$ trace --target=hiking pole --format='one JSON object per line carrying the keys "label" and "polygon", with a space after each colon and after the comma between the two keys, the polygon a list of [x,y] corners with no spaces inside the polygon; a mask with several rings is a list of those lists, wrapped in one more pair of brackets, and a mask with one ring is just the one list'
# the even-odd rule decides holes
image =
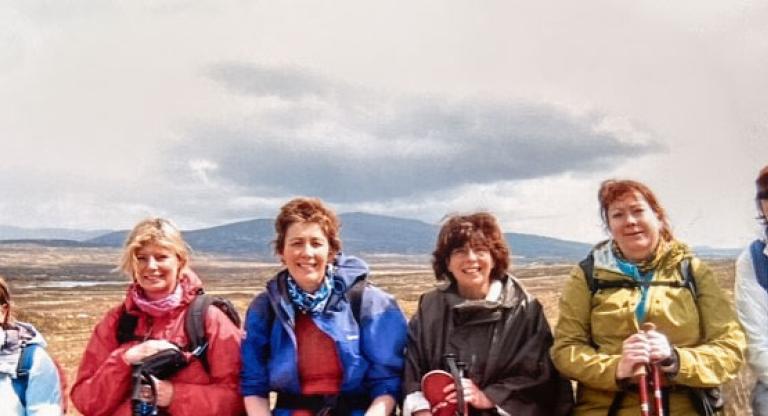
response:
{"label": "hiking pole", "polygon": [[650,416],[650,406],[648,394],[648,389],[647,370],[645,364],[638,364],[634,370],[633,374],[637,379],[640,402],[640,412],[641,416]]}
{"label": "hiking pole", "polygon": [[653,363],[651,369],[654,388],[654,401],[656,416],[664,416],[664,409],[662,396],[661,381],[661,370],[658,363]]}
{"label": "hiking pole", "polygon": [[463,376],[462,371],[459,367],[456,358],[456,354],[450,353],[445,353],[444,359],[449,372],[454,380],[457,402],[457,407],[456,412],[458,416],[464,416],[468,414],[463,391],[462,378]]}
{"label": "hiking pole", "polygon": [[[651,371],[651,375],[653,386],[653,390],[655,414],[657,416],[664,416],[664,412],[661,382],[661,370],[658,363],[653,363],[650,365]],[[648,322],[641,324],[641,330],[646,333],[655,330],[655,324]]]}

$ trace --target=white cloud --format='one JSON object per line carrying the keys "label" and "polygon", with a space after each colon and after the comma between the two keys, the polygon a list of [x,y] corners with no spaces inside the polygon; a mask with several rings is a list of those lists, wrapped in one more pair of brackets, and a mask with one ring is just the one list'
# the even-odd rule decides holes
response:
{"label": "white cloud", "polygon": [[[315,3],[228,1],[29,1],[0,5],[0,166],[0,223],[32,226],[123,227],[148,213],[168,214],[185,226],[208,225],[246,216],[272,215],[284,196],[311,192],[311,186],[278,188],[254,175],[249,181],[231,175],[263,160],[280,160],[276,153],[253,153],[247,142],[283,146],[282,154],[309,155],[308,167],[344,144],[350,157],[366,168],[388,156],[385,172],[410,171],[417,181],[395,176],[396,185],[420,190],[409,197],[393,191],[381,201],[338,199],[339,206],[434,219],[448,210],[467,210],[485,200],[510,229],[588,240],[601,237],[600,227],[593,222],[592,193],[603,176],[629,176],[649,182],[669,208],[679,235],[696,243],[735,245],[752,235],[751,185],[755,171],[767,163],[768,53],[768,6],[753,1],[613,2],[609,0],[469,3],[460,1]],[[511,111],[514,102],[518,110],[547,108],[594,135],[603,135],[623,144],[662,142],[665,152],[634,156],[630,150],[618,166],[578,152],[579,144],[535,147],[535,140],[522,140],[516,156],[492,139],[490,156],[509,157],[509,170],[524,166],[537,172],[528,178],[505,176],[485,165],[495,175],[477,176],[450,155],[479,148],[446,140],[471,130],[453,123],[478,119],[501,136],[490,110]],[[223,154],[234,143],[246,143],[239,153],[248,157],[225,161],[199,150],[202,142],[218,143]],[[239,85],[231,73],[211,80],[211,64],[246,62]],[[414,167],[425,158],[449,160],[455,176]],[[459,185],[432,193],[422,183],[432,175]],[[260,174],[318,175],[300,164]],[[259,80],[249,76],[254,66],[281,69]],[[590,169],[571,168],[569,157],[594,161]],[[507,125],[529,124],[519,130],[530,135],[533,118],[520,117]],[[549,188],[562,191],[562,202],[553,200]],[[536,170],[544,159],[551,171]],[[252,91],[272,91],[272,96],[258,96]],[[307,139],[280,144],[279,138]],[[336,187],[350,189],[349,182],[338,181]]]}

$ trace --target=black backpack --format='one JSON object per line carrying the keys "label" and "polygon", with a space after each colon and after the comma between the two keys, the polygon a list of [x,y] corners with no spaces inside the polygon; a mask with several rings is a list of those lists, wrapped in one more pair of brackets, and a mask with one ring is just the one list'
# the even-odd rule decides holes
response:
{"label": "black backpack", "polygon": [[592,296],[601,289],[614,288],[638,288],[652,286],[684,287],[690,290],[696,302],[698,294],[696,283],[693,275],[691,263],[689,258],[683,259],[678,265],[678,269],[683,279],[682,281],[661,281],[639,282],[632,280],[605,280],[594,278],[594,257],[591,252],[586,258],[579,263],[586,280]]}
{"label": "black backpack", "polygon": [[[241,327],[241,319],[234,305],[227,298],[205,294],[203,288],[199,288],[196,296],[187,308],[185,315],[185,332],[189,342],[186,349],[199,359],[206,371],[210,371],[206,352],[209,344],[205,333],[205,323],[209,306],[213,305],[220,309],[237,327]],[[120,344],[139,339],[134,332],[138,322],[138,317],[127,312],[124,305],[118,321],[116,336],[117,340]]]}

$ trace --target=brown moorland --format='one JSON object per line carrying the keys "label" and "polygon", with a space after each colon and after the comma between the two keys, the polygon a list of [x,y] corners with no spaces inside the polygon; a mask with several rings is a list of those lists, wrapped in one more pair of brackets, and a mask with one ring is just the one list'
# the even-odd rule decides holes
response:
{"label": "brown moorland", "polygon": [[[51,352],[63,366],[71,384],[75,379],[77,366],[92,329],[108,308],[119,303],[123,297],[127,280],[114,270],[119,257],[119,251],[112,249],[78,248],[49,248],[30,245],[0,246],[0,271],[11,283],[19,319],[33,323],[45,335]],[[278,270],[279,264],[195,253],[192,266],[204,280],[207,292],[227,297],[244,313],[250,300],[261,291],[265,282]],[[408,317],[416,310],[419,295],[434,286],[434,279],[426,259],[419,264],[395,262],[391,260],[373,262],[371,280],[395,296]],[[513,272],[531,293],[539,299],[551,324],[557,321],[557,304],[562,283],[572,266],[567,264],[528,264],[513,268]],[[726,415],[751,415],[749,408],[749,396],[754,379],[746,365],[737,379],[725,386],[724,391],[727,401]],[[710,260],[709,264],[715,271],[724,290],[732,297],[734,270],[732,260]]]}

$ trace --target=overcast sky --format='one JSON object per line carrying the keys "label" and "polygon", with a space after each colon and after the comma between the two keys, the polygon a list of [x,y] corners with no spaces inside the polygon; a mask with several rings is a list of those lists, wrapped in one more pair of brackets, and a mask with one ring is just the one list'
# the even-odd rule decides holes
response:
{"label": "overcast sky", "polygon": [[752,1],[445,1],[149,1],[21,1],[0,4],[0,224],[28,227],[127,228],[147,215],[165,215],[188,229],[259,217],[273,217],[280,205],[295,195],[320,196],[341,212],[364,211],[438,222],[447,212],[487,209],[498,215],[506,231],[531,233],[588,242],[604,238],[595,197],[600,181],[610,177],[630,177],[650,184],[668,210],[677,236],[693,244],[725,247],[742,246],[756,234],[753,183],[757,171],[768,161],[768,5]]}

